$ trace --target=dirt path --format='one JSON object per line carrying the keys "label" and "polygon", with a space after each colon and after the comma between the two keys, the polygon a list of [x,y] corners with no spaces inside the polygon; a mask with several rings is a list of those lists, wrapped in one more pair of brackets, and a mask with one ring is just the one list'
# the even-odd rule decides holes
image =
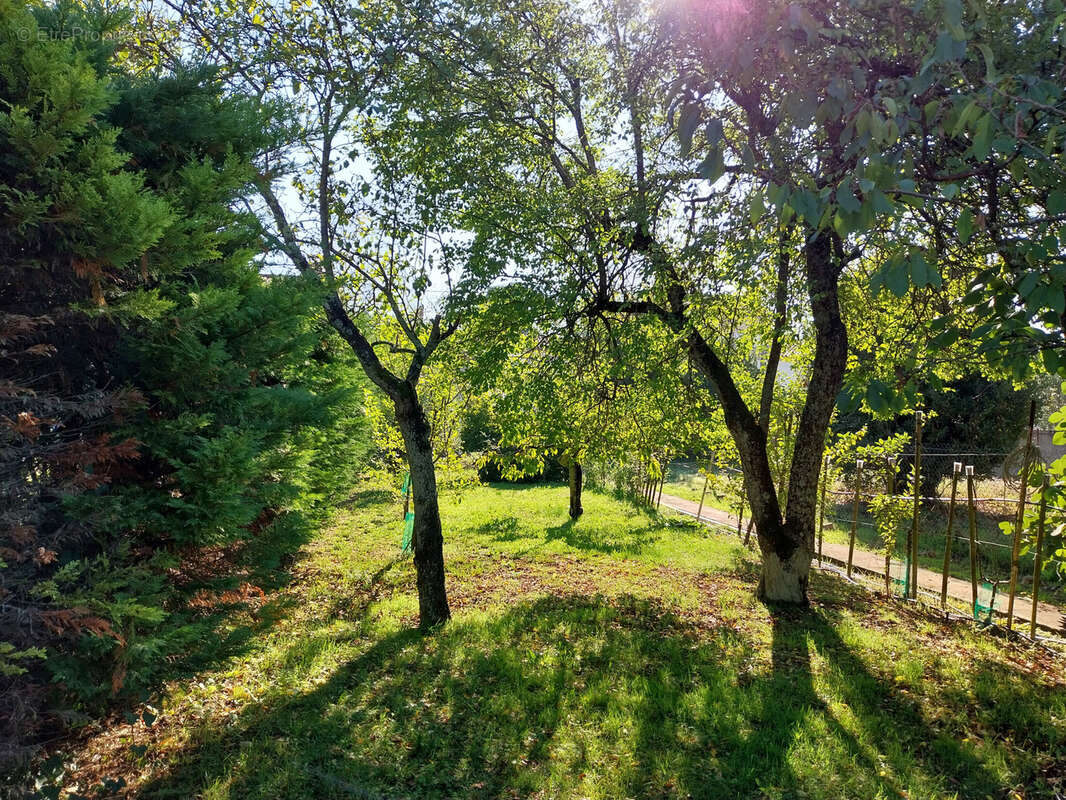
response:
{"label": "dirt path", "polygon": [[[1066,633],[1066,620],[1060,608],[1041,602],[1037,606],[1037,622],[1039,626],[1059,634]],[[884,576],[884,555],[855,547],[852,565],[866,572]],[[704,505],[700,519],[708,525],[724,527],[736,532],[738,520],[734,515]],[[948,595],[968,606],[971,601],[972,591],[970,582],[949,576]],[[1024,631],[1028,630],[1031,612],[1031,600],[1024,597],[1016,597],[1014,606],[1015,628]],[[699,503],[663,493],[661,500],[663,505],[690,516],[696,516],[699,507]],[[942,585],[942,573],[919,567],[918,582],[921,588],[934,593],[939,597]],[[823,542],[823,557],[846,565],[848,556],[848,546],[844,544]],[[1005,594],[996,596],[996,611],[1005,616],[1008,599]]]}

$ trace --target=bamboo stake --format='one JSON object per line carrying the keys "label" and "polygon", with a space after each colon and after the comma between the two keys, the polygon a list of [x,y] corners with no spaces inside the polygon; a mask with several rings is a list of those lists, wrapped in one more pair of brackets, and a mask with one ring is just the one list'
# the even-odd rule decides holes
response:
{"label": "bamboo stake", "polygon": [[743,488],[742,486],[740,495],[738,520],[737,529],[737,536],[740,537],[742,532],[742,527],[744,515],[744,497]]}
{"label": "bamboo stake", "polygon": [[830,459],[827,455],[824,460],[823,471],[823,477],[820,510],[818,534],[818,564],[822,564],[823,543],[824,535],[824,527],[826,496],[827,487],[829,476]]}
{"label": "bamboo stake", "polygon": [[969,538],[969,547],[972,597],[971,612],[976,614],[978,590],[976,534],[976,513],[974,479],[974,469],[973,465],[966,465],[965,470],[967,483]]}
{"label": "bamboo stake", "polygon": [[954,462],[953,469],[952,484],[947,525],[947,531],[942,573],[941,608],[945,610],[949,581],[950,562],[953,542],[953,529],[955,514],[958,478],[962,468],[961,462]]}
{"label": "bamboo stake", "polygon": [[666,470],[664,469],[661,477],[659,482],[657,499],[656,500],[656,506],[657,510],[660,507],[662,498],[666,475]]}
{"label": "bamboo stake", "polygon": [[697,514],[696,519],[698,523],[701,519],[702,509],[704,505],[705,497],[708,489],[710,468],[708,466],[708,471],[705,477],[705,481]]}
{"label": "bamboo stake", "polygon": [[[892,542],[885,542],[885,583],[886,597],[891,597],[891,560],[896,544],[896,536],[897,530],[892,530]],[[887,461],[889,472],[889,496],[895,496],[896,472],[896,467],[897,459],[893,456],[887,456]]]}
{"label": "bamboo stake", "polygon": [[919,530],[920,493],[921,460],[922,454],[922,434],[924,413],[919,408],[915,415],[915,455],[913,479],[914,498],[912,527],[908,543],[909,566],[910,576],[909,583],[910,597],[917,600],[917,589],[918,567],[917,561]]}
{"label": "bamboo stake", "polygon": [[850,580],[852,576],[854,548],[857,530],[858,518],[860,499],[860,488],[862,473],[864,462],[861,460],[856,460],[856,473],[852,523],[849,541],[849,547],[847,567],[847,576]]}
{"label": "bamboo stake", "polygon": [[1007,613],[1007,631],[1013,630],[1013,617],[1019,569],[1019,557],[1022,531],[1024,524],[1028,483],[1036,409],[1036,401],[1032,400],[1030,406],[1028,430],[1026,445],[1020,477],[1019,503],[1011,554],[1010,586]]}
{"label": "bamboo stake", "polygon": [[1046,512],[1047,507],[1048,477],[1045,472],[1043,480],[1038,520],[1033,579],[1031,618],[1031,638],[1035,640],[1036,634],[1037,609],[1039,598],[1040,583],[1042,572],[1042,551],[1045,528]]}

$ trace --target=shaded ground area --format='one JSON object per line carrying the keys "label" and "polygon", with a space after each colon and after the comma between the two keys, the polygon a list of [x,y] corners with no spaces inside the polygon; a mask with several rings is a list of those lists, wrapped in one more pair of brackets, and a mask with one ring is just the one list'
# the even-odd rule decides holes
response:
{"label": "shaded ground area", "polygon": [[428,636],[411,629],[416,607],[411,563],[398,557],[399,506],[389,495],[361,496],[304,549],[292,583],[272,598],[278,617],[249,650],[221,667],[168,685],[151,726],[115,722],[90,732],[70,757],[77,766],[67,786],[91,797],[104,778],[112,778],[111,795],[138,797],[279,798],[719,797],[812,798],[1052,797],[1066,787],[1066,683],[1060,661],[1043,650],[994,639],[876,598],[830,576],[815,576],[810,610],[777,613],[752,600],[756,571],[736,542],[692,524],[659,517],[607,496],[589,493],[581,520],[568,523],[565,487],[484,488],[444,505],[453,622]]}

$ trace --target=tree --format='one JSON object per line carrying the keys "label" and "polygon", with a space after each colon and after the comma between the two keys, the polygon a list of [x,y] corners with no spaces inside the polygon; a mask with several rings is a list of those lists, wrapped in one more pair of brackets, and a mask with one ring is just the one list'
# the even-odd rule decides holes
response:
{"label": "tree", "polygon": [[[729,142],[753,141],[769,147],[791,135],[807,138],[802,147],[776,148],[777,165],[766,158],[747,159],[767,168],[706,197],[706,187],[721,175],[721,125],[711,123],[702,142],[716,148],[697,173],[687,163],[704,93],[693,93],[683,107],[681,144],[672,143],[671,120],[658,100],[675,84],[677,58],[694,67],[707,42],[696,37],[687,51],[667,35],[648,6],[596,4],[583,11],[535,1],[519,7],[477,5],[465,34],[471,46],[443,68],[483,117],[486,132],[509,124],[519,145],[517,175],[502,192],[496,183],[484,206],[508,203],[521,222],[497,229],[495,239],[503,252],[536,250],[532,230],[544,231],[548,248],[570,249],[574,256],[556,259],[560,272],[532,274],[532,280],[552,284],[552,291],[570,297],[594,318],[639,314],[654,316],[685,343],[687,355],[718,398],[739,451],[764,556],[764,578],[759,592],[769,600],[803,601],[811,553],[817,477],[825,433],[844,367],[848,344],[836,297],[839,272],[853,259],[840,232],[821,224],[822,200],[800,182],[809,179],[817,191],[841,181],[854,162],[835,124],[810,129],[810,121],[781,120],[781,130],[771,130],[757,104],[748,103],[750,117],[736,98],[752,86],[714,95],[730,105]],[[787,287],[796,258],[807,282],[806,306],[817,339],[805,411],[798,422],[787,511],[780,510],[768,459],[765,430],[742,396],[734,370],[743,370],[727,332],[714,330],[735,286],[757,283],[769,264],[780,286]],[[790,210],[772,222],[750,201],[776,168],[775,201]],[[724,50],[755,52],[774,24],[761,18]],[[764,367],[767,407],[771,405],[780,348]],[[810,171],[804,169],[807,154],[825,146],[839,153]],[[825,91],[821,74],[808,74],[811,92]],[[759,237],[739,233],[753,221],[762,225]],[[767,75],[778,76],[781,64],[767,58]],[[740,161],[729,168],[738,175],[748,168]],[[799,214],[788,203],[795,187]],[[443,46],[433,57],[440,60],[450,55]],[[489,213],[487,229],[500,220]],[[732,199],[750,189],[744,201]]]}
{"label": "tree", "polygon": [[516,285],[494,291],[462,342],[468,347],[467,375],[489,403],[489,420],[499,435],[490,453],[509,478],[543,473],[550,459],[557,459],[567,472],[570,496],[569,516],[576,520],[583,512],[584,465],[590,461],[601,463],[635,460],[646,463],[672,449],[675,453],[690,442],[688,436],[696,421],[690,414],[689,393],[677,391],[684,360],[673,337],[659,327],[639,321],[607,328],[583,317],[560,321],[554,299]]}
{"label": "tree", "polygon": [[[414,495],[414,551],[421,625],[430,628],[450,617],[444,579],[443,541],[429,419],[419,394],[419,379],[441,346],[459,329],[465,289],[477,290],[466,278],[471,243],[459,233],[460,207],[452,184],[478,169],[454,115],[444,120],[433,113],[435,101],[409,60],[418,47],[411,15],[387,3],[355,6],[333,1],[252,8],[240,3],[167,2],[179,16],[190,48],[202,48],[226,70],[232,83],[266,99],[285,101],[294,111],[294,135],[285,161],[261,162],[258,186],[273,229],[275,246],[303,276],[318,281],[327,320],[355,354],[370,381],[390,399],[404,441]],[[400,340],[377,337],[372,320],[382,312],[401,333]],[[292,189],[279,190],[278,181],[290,176]],[[167,48],[164,22],[159,47]]]}
{"label": "tree", "polygon": [[0,621],[0,695],[17,702],[5,710],[5,756],[31,741],[35,726],[58,725],[54,710],[93,707],[118,695],[145,692],[214,631],[210,617],[189,613],[172,572],[207,545],[235,545],[293,524],[341,485],[346,491],[367,449],[360,380],[349,355],[329,349],[317,300],[296,276],[262,279],[255,258],[263,246],[258,218],[242,207],[252,187],[251,160],[273,147],[276,130],[254,101],[225,94],[209,69],[133,75],[116,51],[130,34],[130,15],[63,4],[33,9],[5,6],[0,39],[6,69],[1,120],[0,211],[11,224],[2,230],[0,323],[6,364],[0,432],[4,493],[0,514],[1,579],[5,602]]}
{"label": "tree", "polygon": [[97,123],[110,102],[108,81],[94,69],[94,59],[73,40],[49,35],[47,15],[40,22],[24,3],[5,0],[0,5],[0,60],[5,65],[0,87],[0,353],[3,368],[0,383],[0,589],[5,598],[0,614],[0,674],[3,685],[3,760],[20,755],[39,720],[35,712],[45,700],[38,681],[44,646],[64,636],[93,632],[106,637],[113,634],[106,618],[62,598],[50,603],[37,589],[56,570],[65,551],[84,549],[90,532],[63,515],[64,498],[102,487],[136,455],[136,442],[113,435],[116,416],[132,411],[143,399],[115,382],[112,358],[119,332],[115,325],[95,312],[139,277],[139,259],[160,237],[173,218],[165,202],[148,191],[140,177],[120,169],[126,157],[115,147],[115,132]]}
{"label": "tree", "polygon": [[[726,1],[672,6],[662,13],[638,3],[598,4],[574,9],[546,1],[511,5],[473,2],[436,13],[440,41],[427,57],[466,100],[465,114],[479,115],[486,140],[506,130],[514,141],[514,172],[497,179],[483,197],[484,237],[515,262],[520,252],[534,277],[596,317],[641,314],[654,316],[687,342],[688,354],[721,404],[738,449],[765,562],[760,594],[770,600],[803,601],[812,547],[818,475],[826,433],[845,371],[849,340],[840,300],[842,279],[871,274],[871,286],[902,294],[912,288],[944,286],[937,255],[941,245],[926,217],[946,205],[917,186],[920,179],[947,186],[952,134],[945,119],[930,127],[925,117],[953,87],[945,65],[959,52],[958,3],[911,8],[881,0],[739,3]],[[762,371],[764,393],[745,395],[746,365],[733,357],[731,334],[714,329],[737,286],[768,285],[779,337],[790,317],[810,331],[805,403],[796,421],[787,475],[775,477],[768,451],[766,414],[772,411],[780,349],[771,345]],[[569,250],[572,257],[555,259],[554,270],[534,255],[543,240],[549,250]],[[876,401],[887,388],[871,382],[865,393]],[[500,220],[499,204],[512,208],[511,217]]]}

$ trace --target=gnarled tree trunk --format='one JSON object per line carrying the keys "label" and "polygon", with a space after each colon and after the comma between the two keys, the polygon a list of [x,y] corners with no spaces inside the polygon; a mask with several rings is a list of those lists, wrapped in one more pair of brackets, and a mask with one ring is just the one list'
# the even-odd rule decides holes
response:
{"label": "gnarled tree trunk", "polygon": [[445,586],[442,525],[440,515],[429,424],[416,394],[412,390],[394,401],[398,424],[405,442],[413,495],[414,514],[413,545],[421,627],[428,628],[444,623],[450,616]]}
{"label": "gnarled tree trunk", "polygon": [[[744,489],[752,514],[763,559],[763,570],[757,593],[765,602],[805,604],[811,559],[814,552],[814,534],[818,486],[826,433],[843,380],[848,344],[847,332],[840,315],[838,290],[839,276],[845,262],[842,242],[834,232],[805,227],[803,251],[808,298],[815,331],[815,353],[804,406],[797,428],[787,484],[789,489],[783,514],[767,452],[767,429],[779,351],[771,354],[763,387],[762,412],[758,418],[747,405],[725,361],[692,324],[686,305],[686,287],[666,253],[653,242],[641,244],[669,277],[665,306],[649,300],[612,300],[605,279],[592,310],[657,315],[677,333],[687,333],[687,351],[693,363],[708,382],[721,404],[725,422],[737,447],[742,466]],[[790,272],[789,261],[782,256],[778,263],[779,293]],[[781,328],[782,305],[779,301],[774,329]]]}
{"label": "gnarled tree trunk", "polygon": [[688,345],[693,362],[709,380],[721,402],[727,425],[736,443],[742,464],[745,491],[755,524],[763,568],[757,593],[766,602],[805,604],[811,559],[814,552],[814,535],[818,484],[826,435],[846,364],[847,332],[840,315],[838,295],[839,266],[833,248],[840,243],[832,233],[808,231],[804,251],[806,279],[816,339],[815,353],[805,404],[797,427],[795,446],[789,472],[787,504],[783,514],[768,460],[766,429],[746,405],[725,364],[696,330],[690,331]]}
{"label": "gnarled tree trunk", "polygon": [[826,435],[843,378],[847,355],[848,336],[840,314],[838,291],[839,274],[841,269],[839,254],[834,254],[834,247],[839,248],[839,241],[833,234],[822,231],[809,236],[804,248],[807,288],[815,331],[815,353],[804,406],[798,423],[788,482],[789,488],[784,517],[779,526],[772,526],[765,535],[760,526],[758,533],[763,559],[763,572],[758,589],[759,597],[769,602],[800,603],[805,602],[811,560],[814,552],[814,538],[818,488]]}
{"label": "gnarled tree trunk", "polygon": [[583,512],[581,500],[583,484],[583,475],[581,466],[576,459],[572,458],[569,461],[569,516],[576,520]]}

